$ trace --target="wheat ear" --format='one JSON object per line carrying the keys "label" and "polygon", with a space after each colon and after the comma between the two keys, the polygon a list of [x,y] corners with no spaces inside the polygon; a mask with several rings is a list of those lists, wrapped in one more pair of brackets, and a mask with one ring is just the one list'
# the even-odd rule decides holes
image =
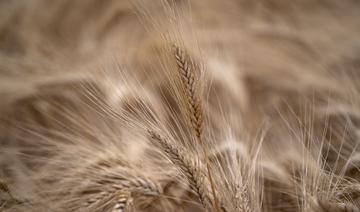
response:
{"label": "wheat ear", "polygon": [[180,148],[170,144],[168,140],[159,134],[152,130],[148,130],[149,133],[152,139],[157,142],[162,150],[173,164],[180,169],[180,171],[184,174],[188,181],[191,189],[195,192],[205,209],[210,209],[208,194],[207,196],[206,186],[204,184],[204,178],[203,173],[200,169],[200,166],[196,164],[193,160],[189,159],[184,152]]}
{"label": "wheat ear", "polygon": [[130,209],[132,204],[132,199],[130,191],[124,190],[106,190],[108,191],[103,191],[97,193],[87,200],[87,202],[85,206],[88,210],[92,209],[93,210],[104,210],[108,207],[111,211],[112,212],[124,212]]}
{"label": "wheat ear", "polygon": [[[160,185],[155,181],[146,177],[146,176],[139,175],[130,168],[121,166],[117,167],[110,164],[105,165],[101,162],[98,162],[94,165],[87,166],[76,175],[76,179],[81,180],[83,175],[88,175],[87,182],[84,184],[80,183],[80,187],[76,187],[73,192],[75,196],[72,200],[74,204],[74,211],[79,205],[79,195],[85,203],[81,203],[80,207],[84,207],[88,209],[99,208],[107,208],[107,210],[114,211],[129,210],[129,208],[125,209],[121,207],[126,206],[131,203],[124,200],[132,202],[132,196],[150,196],[155,197],[159,196],[162,192]],[[118,203],[118,207],[114,204]]]}
{"label": "wheat ear", "polygon": [[188,55],[178,47],[174,46],[174,53],[179,72],[181,77],[181,81],[184,86],[185,95],[187,99],[188,113],[190,121],[197,137],[200,139],[202,135],[203,125],[203,113],[199,89],[199,84],[198,79],[197,81],[198,76],[196,76],[197,67]]}
{"label": "wheat ear", "polygon": [[202,136],[203,126],[203,112],[201,98],[201,92],[199,78],[200,70],[198,70],[199,66],[194,63],[189,55],[184,51],[178,47],[174,45],[174,53],[176,61],[181,78],[182,83],[184,87],[185,95],[187,100],[188,110],[189,119],[195,132],[197,138],[202,147],[204,154],[209,179],[213,196],[215,209],[218,211],[220,210],[219,204],[216,195],[216,189],[214,181],[212,177],[210,165],[208,159],[208,155],[207,150],[203,142]]}
{"label": "wheat ear", "polygon": [[105,175],[104,174],[103,179],[98,179],[100,180],[93,185],[101,188],[103,186],[107,184],[112,186],[110,186],[110,187],[115,190],[126,190],[144,195],[155,196],[161,194],[161,189],[158,184],[147,178],[130,175],[126,176],[116,175],[109,174],[111,175]]}

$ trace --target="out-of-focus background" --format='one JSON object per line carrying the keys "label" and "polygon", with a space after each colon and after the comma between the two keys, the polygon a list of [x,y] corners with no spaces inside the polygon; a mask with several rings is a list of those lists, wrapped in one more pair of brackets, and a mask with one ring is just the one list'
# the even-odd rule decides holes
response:
{"label": "out-of-focus background", "polygon": [[[338,195],[347,188],[334,176],[354,182],[358,186],[359,170],[347,168],[358,158],[360,107],[360,1],[356,0],[0,0],[0,192],[0,211],[21,211],[28,207],[11,208],[11,205],[35,204],[34,211],[45,211],[50,204],[60,212],[69,205],[75,205],[87,195],[79,197],[74,188],[86,179],[83,174],[87,172],[86,162],[109,157],[118,158],[107,162],[130,167],[159,183],[162,197],[179,197],[174,201],[163,205],[162,198],[147,199],[141,207],[143,211],[202,211],[196,195],[177,181],[179,176],[164,180],[174,168],[164,161],[159,162],[156,154],[147,154],[148,138],[134,136],[122,125],[118,124],[116,114],[132,109],[122,109],[122,102],[144,97],[151,102],[158,106],[154,110],[166,118],[176,116],[178,111],[167,82],[172,80],[170,68],[177,67],[169,59],[167,48],[175,43],[184,48],[187,53],[198,60],[209,81],[205,86],[206,137],[215,150],[230,138],[239,138],[235,143],[259,150],[262,190],[252,181],[241,186],[260,189],[247,197],[252,206],[247,209],[229,206],[235,201],[224,198],[229,204],[225,210],[247,212],[260,210],[270,212],[280,211],[345,212],[359,211],[358,191],[345,195]],[[337,206],[322,207],[324,195],[326,200]],[[85,169],[74,180],[71,171]],[[262,136],[262,144],[243,140],[255,140]],[[61,166],[54,160],[47,164],[49,158],[61,159]],[[173,106],[174,111],[165,108],[163,102]],[[129,79],[144,90],[136,90]],[[99,144],[87,146],[86,139]],[[47,202],[29,202],[45,198]],[[168,122],[165,128],[176,124]],[[307,170],[316,170],[312,176]],[[304,154],[311,162],[303,160]],[[225,188],[218,193],[228,193]],[[350,201],[355,209],[349,209]],[[92,151],[96,156],[86,155]],[[259,193],[264,194],[258,202]],[[67,211],[78,211],[68,207]],[[68,195],[69,199],[59,197]]]}

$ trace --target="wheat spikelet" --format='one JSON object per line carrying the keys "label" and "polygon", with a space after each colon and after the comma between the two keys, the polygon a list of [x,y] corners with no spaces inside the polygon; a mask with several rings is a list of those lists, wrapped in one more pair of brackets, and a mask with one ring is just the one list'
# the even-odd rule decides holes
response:
{"label": "wheat spikelet", "polygon": [[131,208],[132,200],[130,194],[125,192],[124,192],[117,194],[117,196],[118,200],[117,200],[113,210],[111,211],[114,212],[124,212],[129,211],[130,206]]}
{"label": "wheat spikelet", "polygon": [[99,192],[91,196],[87,201],[83,208],[86,208],[86,210],[95,211],[100,211],[119,212],[123,212],[130,211],[131,209],[132,200],[130,192],[129,192],[125,190],[115,190],[111,191],[105,191]]}

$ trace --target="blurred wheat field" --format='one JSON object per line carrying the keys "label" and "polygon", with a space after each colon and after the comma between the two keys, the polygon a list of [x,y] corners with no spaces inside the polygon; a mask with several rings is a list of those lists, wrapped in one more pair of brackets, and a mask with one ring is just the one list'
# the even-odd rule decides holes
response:
{"label": "blurred wheat field", "polygon": [[38,212],[129,212],[156,211],[173,212],[360,212],[360,56],[360,1],[353,0],[129,0],[0,0],[0,211],[13,212],[31,211]]}

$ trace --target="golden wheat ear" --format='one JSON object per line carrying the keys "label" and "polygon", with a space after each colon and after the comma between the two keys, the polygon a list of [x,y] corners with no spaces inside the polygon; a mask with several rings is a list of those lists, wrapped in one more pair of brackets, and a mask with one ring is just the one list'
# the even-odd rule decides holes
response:
{"label": "golden wheat ear", "polygon": [[199,68],[187,53],[179,47],[173,45],[173,51],[176,61],[181,79],[186,100],[186,102],[188,112],[188,116],[189,120],[197,138],[201,140],[203,129],[203,112],[201,99],[202,91],[201,85],[199,79],[201,74]]}

